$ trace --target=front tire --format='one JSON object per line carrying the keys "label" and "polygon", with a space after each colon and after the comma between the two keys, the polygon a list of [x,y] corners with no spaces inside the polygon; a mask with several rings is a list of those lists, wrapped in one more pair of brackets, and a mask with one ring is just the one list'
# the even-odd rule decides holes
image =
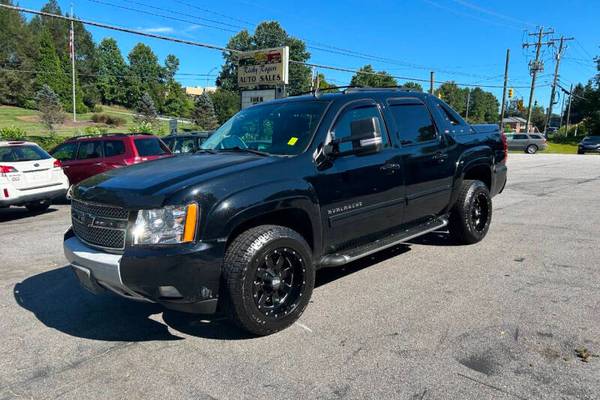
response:
{"label": "front tire", "polygon": [[451,212],[450,217],[449,229],[451,235],[456,242],[460,244],[473,244],[482,240],[488,232],[492,216],[492,203],[490,194],[488,188],[483,182],[476,180],[464,180],[461,187],[458,198]]}
{"label": "front tire", "polygon": [[31,212],[42,212],[46,210],[50,207],[51,203],[49,200],[40,200],[42,201],[38,201],[26,204],[26,208]]}
{"label": "front tire", "polygon": [[532,144],[528,146],[527,147],[525,151],[528,154],[534,154],[538,151],[538,147],[536,145]]}
{"label": "front tire", "polygon": [[268,335],[287,328],[299,319],[308,304],[314,287],[315,269],[312,260],[310,247],[302,236],[293,230],[285,227],[273,225],[262,225],[250,229],[239,235],[229,246],[225,255],[223,271],[225,293],[223,295],[225,310],[233,321],[243,329],[256,335]]}

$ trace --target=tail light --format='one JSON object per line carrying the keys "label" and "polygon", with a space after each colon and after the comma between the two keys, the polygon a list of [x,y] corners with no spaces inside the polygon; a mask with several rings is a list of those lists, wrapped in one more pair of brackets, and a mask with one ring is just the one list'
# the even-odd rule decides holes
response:
{"label": "tail light", "polygon": [[504,132],[503,131],[499,134],[501,134],[501,138],[503,146],[504,156],[504,158],[502,162],[505,163],[507,159],[508,153],[508,149],[507,138]]}
{"label": "tail light", "polygon": [[9,193],[7,189],[6,188],[3,190],[4,196],[5,198],[9,198]]}
{"label": "tail light", "polygon": [[5,175],[3,174],[18,172],[14,167],[10,166],[6,166],[0,165],[0,174]]}
{"label": "tail light", "polygon": [[55,160],[53,164],[53,167],[56,168],[62,168],[62,164],[60,160]]}

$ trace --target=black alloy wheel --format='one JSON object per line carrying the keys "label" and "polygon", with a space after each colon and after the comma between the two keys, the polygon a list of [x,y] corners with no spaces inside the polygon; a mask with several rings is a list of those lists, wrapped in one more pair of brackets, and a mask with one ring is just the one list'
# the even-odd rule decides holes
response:
{"label": "black alloy wheel", "polygon": [[492,202],[488,187],[482,182],[478,180],[465,180],[462,183],[457,200],[452,209],[449,220],[449,230],[452,237],[457,244],[473,244],[482,240],[486,235],[490,227],[492,215]]}
{"label": "black alloy wheel", "polygon": [[220,303],[224,310],[236,324],[245,330],[256,335],[268,335],[286,328],[294,323],[302,314],[309,302],[315,282],[315,267],[312,261],[312,251],[305,239],[298,232],[286,227],[274,225],[261,225],[249,229],[238,236],[229,244],[224,258],[222,291]]}
{"label": "black alloy wheel", "polygon": [[482,232],[485,228],[488,222],[488,213],[489,215],[488,200],[486,194],[480,191],[474,199],[472,203],[471,216],[473,228],[478,232]]}
{"label": "black alloy wheel", "polygon": [[253,296],[256,307],[262,313],[275,319],[280,319],[285,317],[289,313],[294,311],[302,294],[303,288],[305,284],[304,275],[306,271],[302,257],[294,250],[287,248],[278,248],[265,255],[261,265],[257,268],[253,285]]}

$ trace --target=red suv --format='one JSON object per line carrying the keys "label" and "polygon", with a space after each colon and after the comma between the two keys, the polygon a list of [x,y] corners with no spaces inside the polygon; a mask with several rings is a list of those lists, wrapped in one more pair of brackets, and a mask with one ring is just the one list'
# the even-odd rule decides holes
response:
{"label": "red suv", "polygon": [[76,137],[69,139],[55,148],[50,153],[53,157],[61,161],[64,171],[68,177],[71,185],[75,184],[94,175],[116,168],[123,167],[155,159],[171,156],[171,150],[157,137],[152,135],[136,134],[111,134],[92,137],[88,136]]}

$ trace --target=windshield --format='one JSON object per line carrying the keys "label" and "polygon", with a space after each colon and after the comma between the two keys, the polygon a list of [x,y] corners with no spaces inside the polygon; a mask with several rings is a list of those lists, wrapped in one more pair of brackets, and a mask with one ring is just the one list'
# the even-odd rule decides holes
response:
{"label": "windshield", "polygon": [[28,145],[20,145],[16,146],[0,147],[0,161],[7,162],[15,162],[34,161],[43,160],[51,158],[51,156],[38,146]]}
{"label": "windshield", "polygon": [[224,150],[237,148],[257,150],[263,152],[276,155],[297,155],[306,149],[327,106],[327,102],[311,100],[268,104],[253,107],[240,111],[212,134],[202,145],[202,149]]}

